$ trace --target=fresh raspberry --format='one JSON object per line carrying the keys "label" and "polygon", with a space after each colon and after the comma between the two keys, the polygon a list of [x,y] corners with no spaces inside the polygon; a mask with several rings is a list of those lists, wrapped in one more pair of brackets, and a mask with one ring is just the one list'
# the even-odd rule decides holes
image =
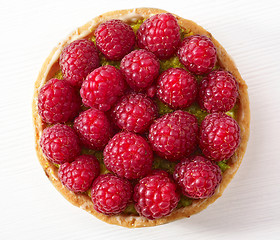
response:
{"label": "fresh raspberry", "polygon": [[144,94],[139,93],[137,94],[133,93],[123,97],[114,107],[112,114],[114,121],[119,128],[132,132],[137,133],[141,133],[145,131],[151,124],[157,115],[157,108],[154,102]]}
{"label": "fresh raspberry", "polygon": [[80,109],[81,103],[80,98],[73,87],[65,80],[51,79],[40,89],[38,96],[38,112],[44,122],[49,123],[47,124],[64,123],[73,119],[78,113]]}
{"label": "fresh raspberry", "polygon": [[74,160],[75,157],[79,155],[80,151],[81,151],[79,143],[79,139],[74,130],[69,126],[61,124],[57,124],[53,126],[45,129],[44,130],[40,139],[40,145],[44,154],[47,158],[49,160],[54,163],[58,164],[62,164],[66,162],[70,162]]}
{"label": "fresh raspberry", "polygon": [[132,89],[137,90],[142,90],[152,85],[153,81],[158,77],[160,68],[160,64],[158,59],[156,58],[154,54],[143,49],[139,49],[141,50],[136,50],[130,53],[123,58],[120,65],[120,68],[125,77],[126,81]]}
{"label": "fresh raspberry", "polygon": [[202,35],[194,35],[184,39],[178,52],[179,58],[182,64],[192,73],[201,75],[202,74],[209,73],[215,65],[217,58],[216,49],[214,45],[211,40],[207,37]]}
{"label": "fresh raspberry", "polygon": [[102,150],[108,142],[112,135],[113,134],[111,125],[106,115],[101,111],[97,109],[93,108],[83,112],[75,119],[74,123],[74,127],[78,134],[84,145],[92,149],[98,150]]}
{"label": "fresh raspberry", "polygon": [[199,145],[204,155],[210,159],[218,162],[219,161],[225,160],[231,157],[234,153],[240,143],[240,128],[235,120],[229,116],[224,113],[213,113],[206,116],[201,125],[200,134],[200,141]]}
{"label": "fresh raspberry", "polygon": [[80,39],[82,40],[77,40],[71,43],[65,47],[61,53],[59,62],[63,75],[64,79],[70,82],[73,86],[80,87],[83,81],[87,75],[100,65],[97,51],[93,42],[85,39]]}
{"label": "fresh raspberry", "polygon": [[71,163],[67,163],[69,162],[60,165],[58,172],[58,176],[62,183],[70,190],[74,192],[83,192],[88,190],[91,186],[94,179],[99,175],[100,169],[99,163],[96,157],[88,155],[82,155],[78,157]]}
{"label": "fresh raspberry", "polygon": [[153,85],[149,87],[146,91],[147,96],[151,98],[153,98],[157,95],[156,94],[157,89],[155,85]]}
{"label": "fresh raspberry", "polygon": [[167,171],[160,169],[153,169],[151,173],[150,172],[149,176],[156,175],[161,175],[169,178],[173,178],[172,177]]}
{"label": "fresh raspberry", "polygon": [[129,181],[125,179],[115,176],[112,174],[104,174],[106,175],[101,175],[95,179],[92,186],[91,195],[92,200],[94,205],[94,209],[99,212],[104,214],[109,215],[117,214],[123,211],[131,200],[132,196],[132,187]]}
{"label": "fresh raspberry", "polygon": [[149,145],[145,139],[135,134],[127,132],[122,132],[115,135],[109,142],[106,146],[104,150],[104,164],[106,165],[107,169],[113,172],[119,176],[124,177],[128,179],[137,179],[142,177],[146,175],[150,172],[152,168],[153,158],[153,153]]}
{"label": "fresh raspberry", "polygon": [[137,32],[138,46],[154,53],[158,58],[162,59],[166,59],[172,56],[176,51],[179,46],[181,41],[180,34],[180,28],[176,19],[172,14],[168,13],[158,14],[153,16],[149,18],[145,21],[143,23],[140,27]]}
{"label": "fresh raspberry", "polygon": [[113,19],[99,25],[95,32],[97,48],[104,54],[107,59],[112,60],[120,60],[133,49],[134,45],[135,45],[136,39],[133,29],[127,24],[121,20]]}
{"label": "fresh raspberry", "polygon": [[195,149],[197,144],[198,126],[197,120],[195,116],[187,112],[179,110],[172,113],[166,114],[162,117],[158,119],[151,125],[149,133],[149,140],[151,144],[153,149],[159,156],[167,159],[171,161],[176,161],[183,157],[188,155],[192,153]]}
{"label": "fresh raspberry", "polygon": [[88,75],[86,79],[83,83],[80,92],[83,102],[86,106],[93,107],[97,108],[102,111],[105,111],[109,110],[119,97],[123,95],[125,90],[125,82],[122,75],[120,71],[114,67],[110,65],[106,65],[96,69]]}
{"label": "fresh raspberry", "polygon": [[159,99],[170,107],[176,109],[185,108],[189,106],[195,101],[197,93],[197,82],[194,76],[185,70],[181,68],[170,68],[161,74],[158,80],[157,95]]}
{"label": "fresh raspberry", "polygon": [[200,107],[210,113],[219,112],[226,112],[233,108],[236,102],[238,95],[238,84],[236,80],[232,74],[226,71],[222,70],[216,70],[218,71],[213,71],[209,73],[209,75],[202,80],[199,86],[199,98],[198,96]]}
{"label": "fresh raspberry", "polygon": [[173,176],[175,180],[181,188],[183,194],[188,197],[196,199],[200,199],[207,198],[213,195],[216,189],[221,181],[222,177],[220,168],[216,164],[205,158],[200,156],[196,156],[190,159],[185,159],[176,165],[175,170]]}
{"label": "fresh raspberry", "polygon": [[141,179],[134,189],[134,194],[133,198],[135,202],[135,207],[138,213],[143,216],[151,220],[163,217],[169,215],[176,207],[180,199],[180,196],[177,190],[177,186],[169,176],[162,171],[158,171]]}

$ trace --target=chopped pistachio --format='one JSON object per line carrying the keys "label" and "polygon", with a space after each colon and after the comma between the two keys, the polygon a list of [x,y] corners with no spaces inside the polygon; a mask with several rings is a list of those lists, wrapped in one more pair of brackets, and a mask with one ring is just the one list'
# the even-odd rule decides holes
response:
{"label": "chopped pistachio", "polygon": [[228,166],[227,164],[227,160],[223,160],[225,161],[221,161],[217,163],[221,170],[223,172],[230,168],[229,164]]}
{"label": "chopped pistachio", "polygon": [[53,77],[54,78],[62,80],[63,79],[63,75],[61,70],[57,71]]}
{"label": "chopped pistachio", "polygon": [[140,19],[138,20],[134,23],[130,24],[130,25],[132,28],[135,34],[141,25],[145,20],[146,19]]}

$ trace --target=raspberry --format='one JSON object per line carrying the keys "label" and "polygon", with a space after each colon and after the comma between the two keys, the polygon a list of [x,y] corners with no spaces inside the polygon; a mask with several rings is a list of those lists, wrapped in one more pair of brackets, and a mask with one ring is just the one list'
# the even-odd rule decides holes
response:
{"label": "raspberry", "polygon": [[219,112],[226,112],[233,108],[236,102],[238,95],[238,84],[236,80],[232,74],[226,71],[222,70],[216,70],[218,71],[213,71],[209,73],[209,75],[202,80],[199,86],[199,103],[202,109],[203,109],[210,113]]}
{"label": "raspberry", "polygon": [[213,195],[216,189],[220,183],[222,178],[221,171],[217,165],[203,157],[199,156],[196,156],[190,159],[185,159],[178,164],[176,166],[173,176],[175,180],[181,188],[183,194],[188,197],[196,199],[200,199],[207,198]]}
{"label": "raspberry", "polygon": [[47,159],[56,164],[62,164],[66,162],[70,162],[74,160],[75,157],[79,155],[80,151],[81,151],[79,143],[79,139],[74,130],[70,127],[66,125],[61,124],[57,124],[53,126],[45,129],[44,130],[40,139],[40,145],[44,154],[47,158]]}
{"label": "raspberry", "polygon": [[86,79],[83,83],[80,92],[83,102],[86,106],[93,107],[97,108],[102,111],[106,111],[110,109],[113,104],[115,103],[118,98],[124,94],[125,86],[125,82],[122,75],[120,71],[114,67],[110,65],[106,65],[96,69],[88,75]]}
{"label": "raspberry", "polygon": [[166,59],[172,56],[176,51],[179,46],[181,41],[180,34],[180,28],[175,17],[169,13],[161,13],[163,14],[158,14],[151,17],[146,20],[140,27],[137,32],[138,46],[147,50],[155,54],[158,58],[162,59]]}
{"label": "raspberry", "polygon": [[120,20],[114,19],[109,21],[108,21],[99,25],[95,32],[97,48],[104,54],[107,59],[112,60],[120,60],[133,49],[136,41],[136,38],[132,28],[127,24]]}
{"label": "raspberry", "polygon": [[185,108],[191,105],[195,101],[197,93],[197,82],[194,76],[185,70],[181,68],[170,68],[161,74],[158,80],[157,95],[159,99],[170,107],[174,109]]}
{"label": "raspberry", "polygon": [[166,172],[162,171],[157,171],[147,176],[140,180],[138,184],[134,187],[134,194],[133,198],[135,202],[135,207],[138,213],[143,216],[151,220],[163,217],[169,215],[176,207],[180,199],[180,196],[177,190],[177,186],[176,185]]}
{"label": "raspberry", "polygon": [[153,81],[158,77],[160,68],[160,64],[158,59],[156,58],[154,54],[143,49],[139,50],[136,50],[130,53],[123,58],[120,65],[121,70],[125,77],[126,81],[132,89],[137,90],[142,90],[152,85]]}
{"label": "raspberry", "polygon": [[82,112],[75,120],[74,123],[74,127],[78,134],[84,145],[92,149],[98,150],[102,150],[108,142],[112,135],[113,134],[111,125],[106,115],[101,111],[94,108]]}
{"label": "raspberry", "polygon": [[135,134],[127,132],[122,132],[115,135],[109,142],[106,146],[104,150],[104,164],[106,165],[107,169],[113,172],[119,176],[124,177],[128,179],[137,179],[142,177],[146,175],[151,171],[152,167],[153,157],[153,153],[149,145],[145,139]]}
{"label": "raspberry", "polygon": [[154,98],[156,95],[156,87],[157,86],[153,85],[149,87],[146,91],[147,96],[151,98]]}
{"label": "raspberry", "polygon": [[91,195],[92,200],[94,205],[94,209],[99,212],[104,214],[109,215],[117,214],[123,211],[131,200],[132,196],[132,187],[129,181],[125,179],[117,177],[112,174],[104,174],[106,175],[101,175],[95,179],[92,186]]}
{"label": "raspberry", "polygon": [[94,179],[99,175],[100,169],[99,163],[96,157],[88,155],[82,155],[78,157],[71,163],[67,163],[69,162],[60,165],[58,172],[58,176],[62,183],[70,190],[74,192],[83,192],[88,190],[91,186]]}
{"label": "raspberry", "polygon": [[72,119],[78,114],[81,105],[81,101],[78,95],[73,87],[65,80],[51,79],[40,89],[38,97],[38,112],[44,122],[49,123],[47,124],[64,123]]}
{"label": "raspberry", "polygon": [[97,51],[93,42],[85,39],[80,39],[82,40],[77,40],[71,43],[65,47],[61,53],[59,62],[63,75],[64,79],[70,82],[73,86],[80,87],[83,81],[87,75],[100,65]]}
{"label": "raspberry", "polygon": [[145,95],[140,93],[137,94],[133,93],[123,97],[114,107],[112,115],[115,123],[117,124],[117,126],[128,131],[136,133],[144,132],[151,124],[157,115],[157,108],[153,101]]}
{"label": "raspberry", "polygon": [[192,73],[201,75],[202,74],[209,73],[215,65],[217,58],[216,49],[213,43],[208,37],[199,35],[194,35],[184,39],[178,52],[179,58],[182,63]]}
{"label": "raspberry", "polygon": [[197,144],[198,126],[197,120],[195,116],[186,112],[179,110],[172,113],[166,114],[162,117],[158,119],[151,125],[149,133],[149,140],[151,144],[153,149],[159,156],[167,159],[171,161],[176,161],[183,157],[188,155],[192,153],[195,149]]}
{"label": "raspberry", "polygon": [[201,125],[200,134],[200,140],[199,144],[202,151],[205,156],[212,160],[216,161],[220,161],[225,160],[231,157],[234,153],[240,143],[240,129],[237,122],[232,118],[224,113],[213,113],[206,116]]}

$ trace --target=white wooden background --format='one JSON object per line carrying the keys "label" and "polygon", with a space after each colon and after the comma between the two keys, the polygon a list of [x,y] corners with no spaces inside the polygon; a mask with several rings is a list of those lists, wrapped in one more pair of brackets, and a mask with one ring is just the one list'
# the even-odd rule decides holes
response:
{"label": "white wooden background", "polygon": [[[0,123],[0,153],[0,239],[69,239],[136,239],[216,239],[280,239],[280,125],[280,3],[276,0],[229,1],[157,0],[125,1],[121,0],[103,1],[90,0],[86,1],[30,0],[0,0],[0,94],[1,98]],[[71,205],[50,184],[36,158],[33,140],[33,130],[31,114],[31,105],[34,81],[42,64],[54,46],[73,30],[99,14],[112,10],[145,6],[161,8],[195,21],[211,32],[233,57],[243,77],[248,83],[251,106],[251,133],[247,153],[237,174],[221,198],[200,214],[162,226],[142,229],[128,229],[103,223],[87,213]]]}

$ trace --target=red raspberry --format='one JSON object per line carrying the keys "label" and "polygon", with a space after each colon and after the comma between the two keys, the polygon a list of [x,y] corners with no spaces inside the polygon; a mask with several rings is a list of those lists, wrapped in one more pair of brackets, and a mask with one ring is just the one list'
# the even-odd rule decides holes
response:
{"label": "red raspberry", "polygon": [[114,67],[110,65],[106,65],[96,69],[88,75],[86,79],[83,83],[80,92],[83,102],[87,106],[91,107],[95,107],[102,111],[106,111],[110,109],[113,104],[115,103],[118,98],[124,94],[125,86],[125,82],[122,75],[120,71]]}
{"label": "red raspberry", "polygon": [[159,99],[170,107],[174,109],[185,108],[191,105],[195,101],[197,93],[197,82],[194,76],[185,70],[181,68],[170,68],[161,74],[158,80],[157,95]]}
{"label": "red raspberry", "polygon": [[184,64],[187,69],[191,72],[195,74],[203,74],[208,73],[211,71],[215,64],[217,59],[216,49],[214,45],[211,40],[207,37],[206,36],[194,35],[195,36],[191,36],[184,39],[178,52],[179,58],[182,64]]}
{"label": "red raspberry", "polygon": [[151,17],[146,20],[140,27],[137,32],[138,46],[154,53],[158,58],[162,59],[166,59],[172,56],[176,51],[179,46],[181,41],[180,34],[180,28],[175,17],[169,13],[161,13],[163,14],[158,14]]}
{"label": "red raspberry", "polygon": [[94,205],[94,209],[99,212],[104,214],[109,215],[117,214],[123,211],[131,200],[132,196],[132,187],[129,181],[125,179],[115,176],[112,174],[106,174],[104,175],[100,175],[93,183],[91,193],[91,197]]}
{"label": "red raspberry", "polygon": [[137,179],[142,177],[146,175],[150,172],[152,168],[153,158],[153,153],[149,145],[145,139],[135,134],[127,132],[122,132],[115,135],[109,142],[106,146],[104,150],[104,164],[106,165],[107,169],[113,172],[119,176],[124,177],[128,179]]}
{"label": "red raspberry", "polygon": [[220,161],[225,160],[231,157],[234,153],[240,143],[240,129],[237,122],[233,118],[223,113],[213,113],[206,116],[201,125],[200,134],[200,147],[204,155],[210,159],[216,161]]}
{"label": "red raspberry", "polygon": [[99,66],[99,59],[97,51],[93,42],[85,39],[80,39],[82,40],[77,40],[71,43],[65,47],[61,53],[59,62],[63,75],[64,79],[70,82],[73,86],[80,87],[83,81],[89,73]]}
{"label": "red raspberry", "polygon": [[157,115],[157,108],[153,101],[145,95],[140,93],[137,94],[133,93],[123,97],[114,107],[112,114],[113,118],[115,122],[119,128],[124,129],[128,131],[137,133],[144,132],[151,124]]}
{"label": "red raspberry", "polygon": [[238,95],[238,84],[236,80],[232,74],[226,71],[222,70],[216,70],[218,71],[213,71],[206,77],[202,80],[199,86],[199,103],[202,109],[206,109],[205,110],[210,113],[219,112],[226,112],[233,108],[236,102]]}
{"label": "red raspberry", "polygon": [[143,216],[151,220],[163,217],[169,215],[176,207],[180,199],[180,196],[177,190],[177,186],[169,176],[162,171],[158,171],[151,174],[140,180],[138,184],[134,187],[134,194],[133,198],[135,202],[135,207],[138,213]]}
{"label": "red raspberry", "polygon": [[198,123],[196,117],[190,113],[179,110],[172,113],[166,114],[162,117],[158,119],[151,125],[149,133],[149,140],[152,145],[153,150],[161,157],[165,158],[171,161],[176,161],[185,156],[189,155],[195,150],[197,143],[198,127]]}
{"label": "red raspberry", "polygon": [[149,176],[154,175],[161,175],[169,178],[173,178],[172,177],[169,173],[164,170],[160,169],[153,169],[151,173],[150,172]]}
{"label": "red raspberry", "polygon": [[56,164],[60,164],[73,161],[75,157],[79,155],[80,151],[81,151],[79,143],[79,139],[74,130],[70,127],[66,125],[61,124],[57,124],[53,126],[45,129],[44,130],[40,139],[40,144],[41,148],[47,159]]}
{"label": "red raspberry", "polygon": [[153,98],[157,95],[156,94],[157,89],[155,85],[153,85],[147,89],[146,92],[147,96],[151,98]]}
{"label": "red raspberry", "polygon": [[114,20],[107,21],[99,25],[95,32],[96,38],[96,44],[98,49],[104,54],[107,59],[112,60],[120,60],[133,49],[136,41],[136,38],[132,28],[127,24],[121,20],[113,19]]}
{"label": "red raspberry", "polygon": [[190,159],[186,159],[176,165],[175,170],[173,176],[175,180],[181,188],[183,194],[188,197],[196,199],[200,199],[207,198],[213,195],[216,189],[221,181],[222,177],[220,168],[217,165],[203,157],[199,156],[195,156],[194,158]]}
{"label": "red raspberry", "polygon": [[78,113],[80,109],[81,103],[80,98],[73,87],[65,80],[51,79],[40,89],[38,97],[38,112],[44,122],[49,123],[47,124],[64,123],[73,119]]}
{"label": "red raspberry", "polygon": [[74,123],[74,127],[78,134],[84,145],[92,149],[98,150],[102,150],[108,142],[112,135],[113,134],[111,125],[106,115],[101,111],[94,108],[82,112],[75,120]]}
{"label": "red raspberry", "polygon": [[156,58],[154,54],[143,49],[139,50],[136,50],[130,53],[123,58],[120,65],[121,70],[124,75],[127,82],[132,89],[137,90],[147,89],[146,88],[152,85],[153,81],[158,77],[160,68],[160,64],[158,59]]}
{"label": "red raspberry", "polygon": [[83,192],[88,190],[91,186],[94,179],[99,175],[100,169],[99,163],[96,157],[88,155],[82,155],[78,157],[71,163],[65,163],[61,165],[60,166],[58,172],[58,176],[62,183],[70,190],[74,192]]}

